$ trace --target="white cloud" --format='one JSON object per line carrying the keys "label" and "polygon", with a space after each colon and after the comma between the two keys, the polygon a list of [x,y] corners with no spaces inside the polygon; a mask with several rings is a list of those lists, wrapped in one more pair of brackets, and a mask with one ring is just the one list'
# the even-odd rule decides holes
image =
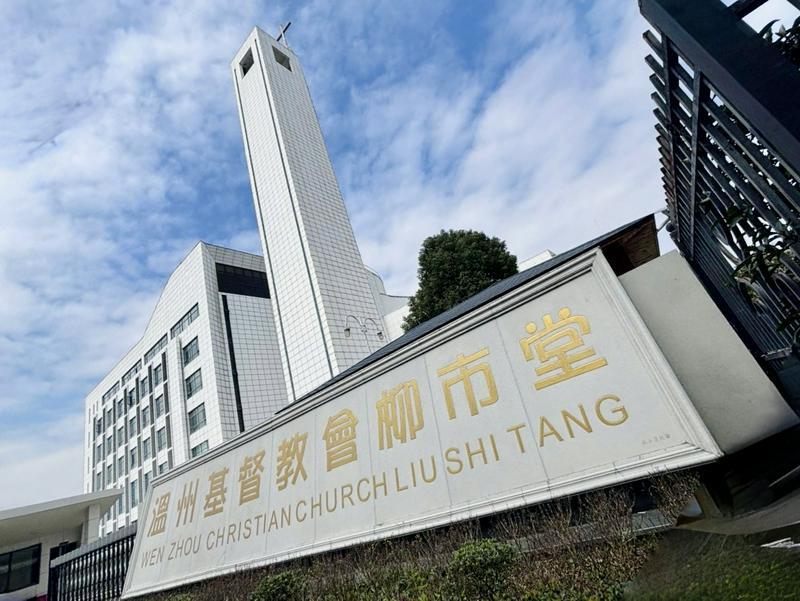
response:
{"label": "white cloud", "polygon": [[249,228],[235,233],[223,243],[224,245],[231,248],[260,255],[262,252],[261,240],[258,230],[254,227]]}
{"label": "white cloud", "polygon": [[287,37],[303,60],[365,261],[385,276],[390,293],[414,291],[417,253],[422,238],[443,228],[473,227],[504,238],[520,259],[546,248],[561,251],[662,205],[642,34],[645,25],[632,2],[598,0],[587,17],[584,3],[508,2],[477,10],[460,3],[311,1],[286,11],[250,0],[236,3],[185,0],[167,4],[51,2],[46,7],[22,2],[0,3],[0,36],[4,41],[0,74],[0,364],[0,396],[0,473],[21,485],[0,492],[0,506],[61,496],[81,489],[82,397],[140,336],[167,275],[198,238],[258,252],[259,245],[227,63],[254,24],[271,29],[288,18],[295,22]]}
{"label": "white cloud", "polygon": [[57,416],[38,429],[34,437],[25,432],[13,436],[4,435],[0,441],[0,472],[5,483],[0,494],[0,510],[82,493],[82,469],[83,457],[82,414],[77,413],[64,416]]}
{"label": "white cloud", "polygon": [[344,116],[354,139],[340,174],[366,262],[385,275],[389,290],[406,293],[414,292],[416,257],[422,238],[441,229],[463,227],[479,229],[507,240],[512,251],[524,258],[545,249],[564,250],[662,206],[656,148],[641,34],[645,26],[633,3],[598,2],[587,17],[575,3],[508,3],[492,17],[486,63],[463,65],[452,59],[452,52],[432,53],[424,64],[389,81],[353,90],[352,109]]}
{"label": "white cloud", "polygon": [[[267,18],[254,1],[228,6],[219,2],[187,2],[137,6],[134,14],[122,4],[53,2],[43,11],[28,3],[4,3],[0,9],[0,35],[4,40],[0,85],[0,192],[0,375],[5,383],[0,394],[1,445],[0,473],[21,485],[0,490],[0,505],[58,497],[81,488],[80,450],[83,396],[141,334],[166,276],[200,236],[229,236],[228,228],[242,230],[241,211],[223,195],[246,187],[227,61],[258,17]],[[62,427],[71,431],[69,441],[51,426],[63,414],[79,416]],[[211,229],[203,223],[204,216],[218,214]],[[241,202],[252,220],[249,198]]]}

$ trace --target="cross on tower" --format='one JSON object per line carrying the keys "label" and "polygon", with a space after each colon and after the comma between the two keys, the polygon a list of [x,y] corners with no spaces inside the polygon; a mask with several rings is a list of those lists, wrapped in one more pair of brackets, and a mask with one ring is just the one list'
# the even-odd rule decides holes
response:
{"label": "cross on tower", "polygon": [[288,22],[280,28],[275,41],[280,42],[283,40],[283,44],[288,47],[288,44],[286,39],[285,34],[291,25],[291,21]]}

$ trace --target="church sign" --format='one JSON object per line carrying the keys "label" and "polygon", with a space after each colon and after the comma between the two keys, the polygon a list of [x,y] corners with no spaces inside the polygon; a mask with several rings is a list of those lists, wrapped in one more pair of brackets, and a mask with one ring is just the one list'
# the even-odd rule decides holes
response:
{"label": "church sign", "polygon": [[126,598],[238,570],[424,529],[713,460],[720,452],[601,252],[592,251],[513,290],[326,387],[257,428],[155,481],[144,506],[125,586]]}

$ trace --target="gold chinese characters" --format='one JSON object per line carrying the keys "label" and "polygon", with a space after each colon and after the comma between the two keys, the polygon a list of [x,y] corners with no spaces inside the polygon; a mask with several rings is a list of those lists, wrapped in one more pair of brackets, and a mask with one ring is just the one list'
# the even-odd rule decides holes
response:
{"label": "gold chinese characters", "polygon": [[163,533],[165,531],[166,525],[167,514],[170,496],[169,491],[156,499],[151,523],[148,532],[148,536],[151,536]]}
{"label": "gold chinese characters", "polygon": [[520,345],[526,361],[537,359],[540,364],[534,371],[539,376],[545,376],[535,382],[534,387],[539,390],[579,375],[607,365],[606,359],[601,357],[582,363],[580,363],[597,355],[593,347],[585,345],[582,335],[590,334],[590,327],[586,316],[572,315],[569,308],[565,307],[558,311],[558,321],[554,322],[552,316],[548,314],[543,316],[544,329],[539,330],[533,322],[526,324],[526,330],[530,335],[520,340]]}
{"label": "gold chinese characters", "polygon": [[424,427],[424,420],[417,381],[410,380],[391,389],[383,391],[380,399],[376,404],[378,427],[379,449],[385,449],[392,448],[394,441],[405,443],[410,439],[415,439],[417,432]]}
{"label": "gold chinese characters", "polygon": [[303,480],[307,480],[307,474],[303,463],[307,440],[307,433],[300,434],[296,433],[291,437],[283,440],[280,444],[278,449],[277,466],[277,473],[276,478],[278,490],[284,490],[290,482],[293,486],[301,475]]}
{"label": "gold chinese characters", "polygon": [[[456,413],[452,388],[458,384],[462,383],[471,417],[477,415],[479,405],[485,407],[496,403],[498,399],[496,384],[489,364],[484,361],[475,363],[480,359],[489,355],[489,348],[484,348],[468,356],[459,354],[454,362],[437,370],[437,375],[441,377],[452,372],[458,372],[453,376],[442,381],[442,386],[449,419],[455,419]],[[486,396],[478,401],[476,397],[472,377],[481,374],[486,388]]]}
{"label": "gold chinese characters", "polygon": [[227,467],[211,473],[209,477],[209,493],[205,496],[204,518],[222,512],[226,498],[227,487],[225,485],[225,479],[229,471]]}
{"label": "gold chinese characters", "polygon": [[246,456],[240,469],[239,474],[240,491],[239,500],[239,505],[258,499],[260,495],[261,473],[263,470],[263,460],[266,452],[262,450],[252,456]]}
{"label": "gold chinese characters", "polygon": [[347,464],[357,459],[356,434],[356,427],[358,420],[351,410],[344,409],[328,419],[322,438],[326,445],[326,469],[329,471]]}
{"label": "gold chinese characters", "polygon": [[[467,420],[478,426],[471,418],[494,412],[492,423],[506,415],[500,408],[490,409],[500,401],[500,390],[515,386],[502,380],[509,371],[507,352],[521,365],[519,352],[533,371],[533,388],[538,391],[606,366],[608,362],[591,344],[592,330],[587,316],[574,314],[570,308],[562,307],[525,323],[524,332],[517,321],[510,345],[497,344],[500,348],[478,345],[453,349],[443,362],[431,365],[429,356],[424,360],[422,390],[427,396],[422,400],[419,379],[412,378],[380,388],[380,396],[371,398],[375,413],[357,414],[361,407],[341,408],[324,416],[324,426],[311,432],[278,430],[272,434],[276,452],[268,461],[264,448],[251,449],[237,464],[211,466],[202,479],[194,479],[154,497],[147,536],[164,534],[171,519],[177,528],[193,522],[197,510],[207,517],[228,513],[230,497],[238,498],[238,505],[252,504],[249,508],[255,509],[272,502],[265,483],[274,481],[278,491],[290,490],[279,496],[283,501],[316,485],[319,478],[309,480],[307,470],[322,469],[322,455],[312,446],[324,444],[326,471],[330,472],[351,464],[354,473],[370,467],[369,445],[387,453],[386,460],[395,456],[389,450],[416,440],[425,427],[425,411],[435,411],[428,418],[441,426],[445,411],[449,420]],[[597,426],[617,426],[628,421],[628,410],[616,395],[606,394],[597,400],[594,407],[579,403],[576,410],[561,409],[560,414],[551,413],[530,424],[530,432],[542,446],[593,433]],[[457,446],[450,446],[445,452],[445,458],[451,465],[473,463],[473,458],[490,452],[499,456],[494,437],[488,436],[476,449],[466,445],[465,461],[455,460]],[[527,426],[523,422],[507,430],[517,443],[521,452],[525,453],[521,430]],[[362,494],[361,488],[350,486],[347,498]],[[416,487],[417,477],[427,477],[413,468],[411,483]],[[373,433],[366,431],[370,424],[377,425],[377,443]],[[461,424],[457,422],[445,433],[461,431]],[[312,515],[321,502],[309,504]],[[312,452],[306,455],[310,432]],[[433,437],[442,437],[442,431],[428,433]],[[426,447],[421,441],[416,443],[422,450]]]}
{"label": "gold chinese characters", "polygon": [[176,526],[184,525],[193,521],[194,516],[197,492],[199,481],[197,479],[193,482],[184,483],[182,495],[178,503],[178,514]]}

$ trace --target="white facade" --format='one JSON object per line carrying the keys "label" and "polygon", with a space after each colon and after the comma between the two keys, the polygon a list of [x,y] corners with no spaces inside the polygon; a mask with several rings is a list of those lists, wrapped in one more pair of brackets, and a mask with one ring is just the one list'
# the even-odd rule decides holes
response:
{"label": "white facade", "polygon": [[295,400],[379,348],[386,340],[382,314],[372,293],[299,60],[290,48],[255,27],[231,63],[259,230],[265,255],[277,331],[281,344],[283,365],[290,399]]}
{"label": "white facade", "polygon": [[141,339],[86,398],[84,490],[90,492],[118,486],[125,494],[103,518],[100,530],[105,534],[139,519],[137,505],[142,501],[152,478],[222,443],[270,417],[287,403],[282,367],[262,257],[200,243],[182,261],[167,282]]}
{"label": "white facade", "polygon": [[383,324],[385,329],[383,333],[388,341],[398,338],[404,334],[402,327],[404,319],[410,310],[409,303],[410,297],[387,294],[384,285],[383,281],[379,274],[370,268],[365,266],[369,284],[379,309],[383,317]]}

